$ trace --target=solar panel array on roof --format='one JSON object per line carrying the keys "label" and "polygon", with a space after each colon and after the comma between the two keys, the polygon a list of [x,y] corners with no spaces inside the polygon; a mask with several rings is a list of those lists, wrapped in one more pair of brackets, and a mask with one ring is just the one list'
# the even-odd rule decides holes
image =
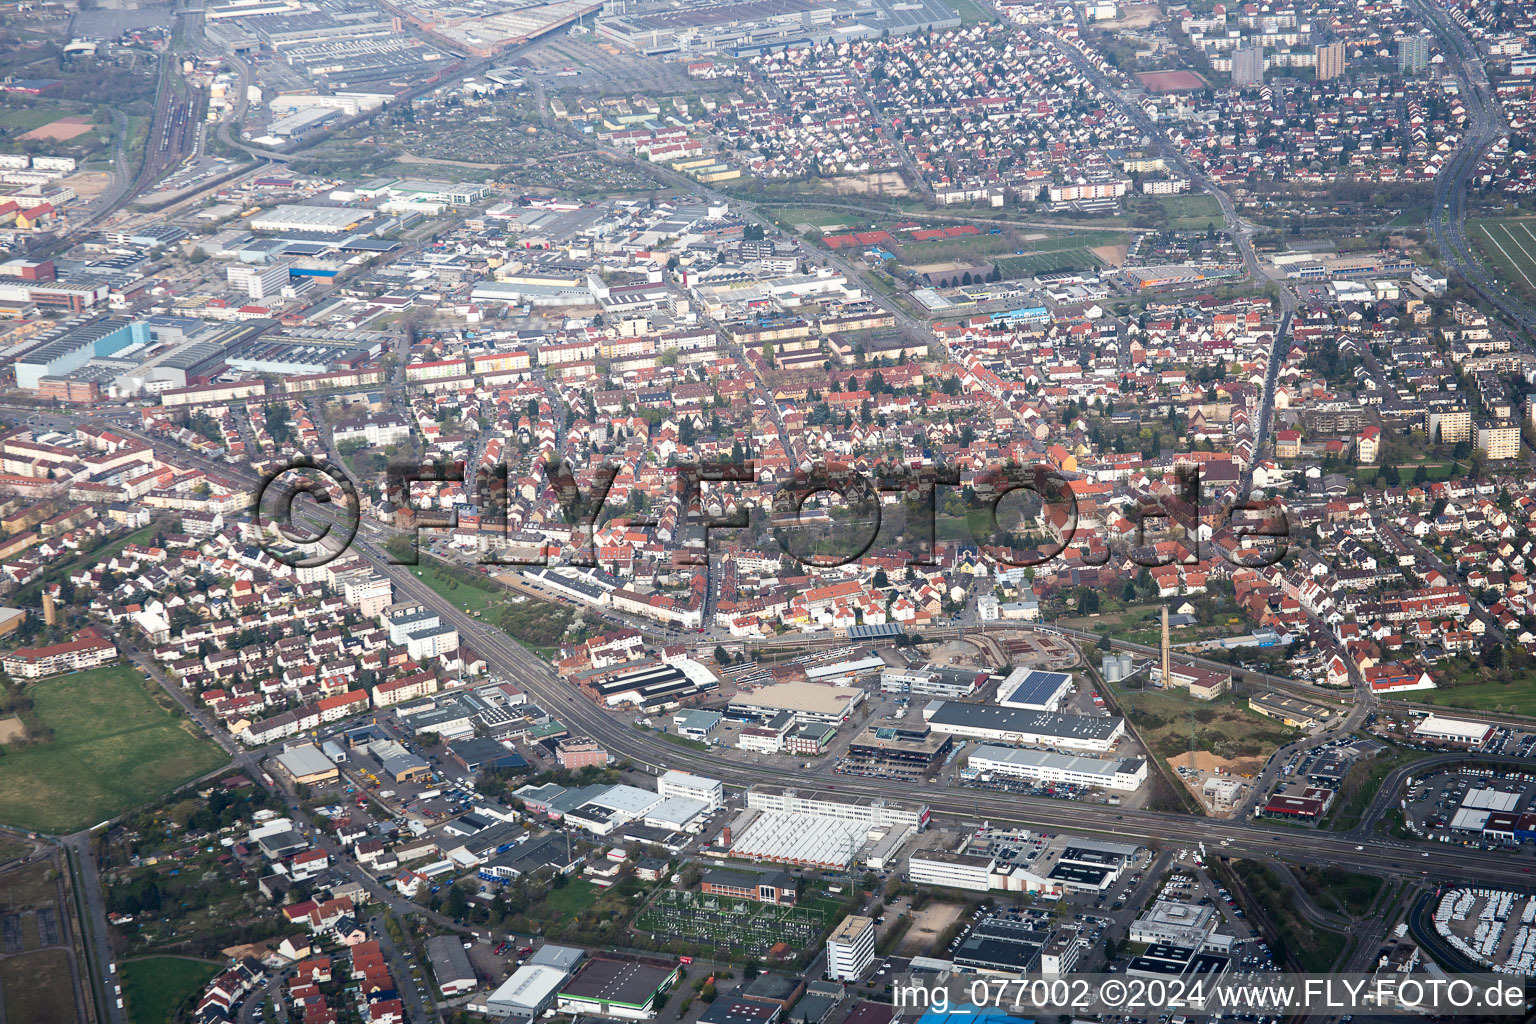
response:
{"label": "solar panel array on roof", "polygon": [[398,242],[382,239],[376,239],[359,236],[347,239],[336,247],[342,251],[359,252],[388,252],[400,247]]}
{"label": "solar panel array on roof", "polygon": [[1071,681],[1070,674],[1021,668],[1011,673],[998,689],[998,703],[1006,706],[1042,710],[1055,710]]}

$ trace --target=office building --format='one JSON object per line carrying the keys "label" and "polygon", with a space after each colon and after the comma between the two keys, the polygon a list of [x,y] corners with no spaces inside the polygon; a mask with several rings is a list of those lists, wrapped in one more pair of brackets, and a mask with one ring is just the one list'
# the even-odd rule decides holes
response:
{"label": "office building", "polygon": [[720,780],[711,779],[671,769],[657,779],[657,793],[663,797],[679,797],[704,803],[709,810],[714,810],[724,805],[723,786]]}
{"label": "office building", "polygon": [[1011,777],[1042,784],[1060,784],[1119,791],[1135,791],[1147,778],[1147,763],[1143,758],[1104,759],[1045,751],[984,744],[972,748],[968,758],[968,769],[976,773]]}
{"label": "office building", "polygon": [[828,937],[826,941],[828,976],[834,980],[857,981],[874,961],[876,928],[872,919],[868,917],[850,915],[844,919]]}
{"label": "office building", "polygon": [[913,883],[948,888],[985,892],[990,888],[991,874],[997,863],[993,857],[930,849],[912,853],[909,859],[909,877]]}
{"label": "office building", "polygon": [[256,299],[278,296],[290,280],[290,266],[286,261],[266,265],[239,263],[230,265],[226,270],[227,280],[231,286],[244,292],[249,298]]}
{"label": "office building", "polygon": [[923,708],[923,715],[934,731],[1003,744],[1039,746],[1076,752],[1104,753],[1109,751],[1124,734],[1125,723],[1123,718],[1111,716],[1081,716],[949,701],[933,701]]}
{"label": "office building", "polygon": [[574,771],[590,767],[606,767],[608,755],[604,748],[594,740],[588,737],[568,737],[557,742],[556,757],[564,770]]}

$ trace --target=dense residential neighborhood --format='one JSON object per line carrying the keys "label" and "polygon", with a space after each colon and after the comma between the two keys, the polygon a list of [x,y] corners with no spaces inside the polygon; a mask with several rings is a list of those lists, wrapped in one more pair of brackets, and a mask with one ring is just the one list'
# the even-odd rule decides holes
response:
{"label": "dense residential neighborhood", "polygon": [[[1013,1017],[1135,1024],[1422,1012],[1467,1020],[1468,1006],[1414,1005],[1402,988],[1455,977],[1516,994],[1536,965],[1536,271],[1532,124],[1536,31],[1528,5],[961,0],[467,0],[448,11],[405,0],[239,0],[187,7],[24,3],[0,22],[0,1020],[33,1024],[456,1024],[535,1020],[880,1024],[992,1019],[974,981],[1021,988]],[[1132,982],[1239,986],[1197,1006],[1178,994],[1131,1008],[1108,997]],[[1341,975],[1375,982],[1370,1001],[1320,1004],[1280,985]]]}

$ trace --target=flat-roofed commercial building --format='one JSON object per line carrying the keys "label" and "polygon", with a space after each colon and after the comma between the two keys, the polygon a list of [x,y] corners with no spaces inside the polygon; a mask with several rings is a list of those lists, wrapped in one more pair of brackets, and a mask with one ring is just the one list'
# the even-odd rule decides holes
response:
{"label": "flat-roofed commercial building", "polygon": [[1310,728],[1333,717],[1335,710],[1325,706],[1274,692],[1269,692],[1252,696],[1249,701],[1249,709],[1294,727]]}
{"label": "flat-roofed commercial building", "polygon": [[1450,743],[1468,746],[1481,746],[1492,735],[1494,727],[1487,723],[1449,718],[1431,714],[1416,725],[1413,731],[1414,738],[1428,741]]}
{"label": "flat-roofed commercial building", "polygon": [[294,745],[277,756],[276,761],[283,773],[287,775],[298,785],[319,785],[339,779],[339,771],[334,762],[312,743]]}
{"label": "flat-roofed commercial building", "polygon": [[611,955],[591,958],[559,989],[556,1009],[570,1014],[589,1014],[631,1020],[647,1020],[655,1018],[657,998],[677,980],[680,965],[675,961],[649,957],[622,957]]}
{"label": "flat-roofed commercial building", "polygon": [[1147,779],[1147,763],[1143,758],[1103,759],[1045,751],[993,745],[981,745],[972,750],[968,758],[968,767],[978,773],[989,773],[1038,782],[1063,784],[1128,792],[1136,790]]}
{"label": "flat-roofed commercial building", "polygon": [[986,680],[989,674],[973,669],[938,668],[920,669],[903,669],[887,668],[881,672],[881,692],[948,698],[962,698],[972,695]]}
{"label": "flat-roofed commercial building", "polygon": [[1035,972],[1040,965],[1042,952],[1050,933],[1036,930],[1027,921],[1013,921],[992,917],[979,921],[953,953],[952,960],[958,966],[972,969],[979,973],[1014,977]]}
{"label": "flat-roofed commercial building", "polygon": [[790,682],[767,686],[753,693],[740,694],[730,702],[728,713],[733,717],[757,721],[765,721],[784,711],[790,712],[798,722],[823,722],[833,724],[844,721],[865,698],[863,689],[841,687],[805,682]]}
{"label": "flat-roofed commercial building", "polygon": [[807,788],[788,788],[771,785],[759,785],[748,788],[746,807],[760,810],[823,816],[854,822],[885,826],[904,825],[919,831],[927,827],[930,815],[929,806],[922,803],[871,799],[866,797],[848,797]]}
{"label": "flat-roofed commercial building", "polygon": [[937,733],[925,725],[922,729],[870,725],[851,742],[845,756],[863,766],[873,766],[919,771],[925,771],[940,763],[953,747],[953,737]]}
{"label": "flat-roofed commercial building", "polygon": [[1072,677],[1066,673],[1044,671],[1020,667],[1011,673],[998,685],[997,702],[1000,706],[1031,710],[1056,712],[1072,688]]}
{"label": "flat-roofed commercial building", "polygon": [[994,857],[953,852],[944,850],[922,850],[910,854],[908,865],[908,873],[912,883],[982,892],[991,889],[991,876],[997,862]]}
{"label": "flat-roofed commercial building", "polygon": [[1100,753],[1109,751],[1124,734],[1124,719],[1117,717],[1081,716],[948,701],[933,701],[924,708],[923,716],[936,731],[1001,743]]}
{"label": "flat-roofed commercial building", "polygon": [[826,947],[828,963],[827,970],[828,978],[844,981],[857,981],[873,963],[875,951],[875,925],[872,918],[851,915],[844,918],[827,938]]}
{"label": "flat-roofed commercial building", "polygon": [[679,797],[702,802],[712,811],[724,805],[723,786],[721,781],[674,770],[669,770],[657,779],[657,793],[664,797]]}
{"label": "flat-roofed commercial building", "polygon": [[247,222],[251,230],[279,232],[310,232],[326,234],[341,234],[354,231],[364,222],[374,216],[372,210],[290,204],[283,204],[253,216]]}

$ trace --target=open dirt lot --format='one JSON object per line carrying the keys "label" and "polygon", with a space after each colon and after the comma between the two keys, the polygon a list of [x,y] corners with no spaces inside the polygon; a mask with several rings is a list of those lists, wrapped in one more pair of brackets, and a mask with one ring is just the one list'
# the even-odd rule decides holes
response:
{"label": "open dirt lot", "polygon": [[0,745],[24,739],[27,734],[24,726],[18,717],[11,717],[0,720]]}
{"label": "open dirt lot", "polygon": [[107,187],[111,180],[111,176],[105,172],[95,171],[82,171],[69,176],[63,179],[63,183],[72,189],[81,200],[88,201],[95,199]]}
{"label": "open dirt lot", "polygon": [[1208,751],[1196,751],[1174,755],[1167,760],[1175,767],[1188,767],[1206,773],[1221,771],[1236,775],[1256,774],[1262,770],[1266,759],[1249,757],[1225,758]]}
{"label": "open dirt lot", "polygon": [[910,190],[901,175],[895,172],[883,172],[852,176],[845,176],[827,180],[823,183],[830,191],[847,192],[862,194],[877,194],[889,196],[902,196],[910,194]]}
{"label": "open dirt lot", "polygon": [[38,127],[20,136],[22,140],[66,141],[90,132],[93,128],[89,118],[82,116],[69,116]]}
{"label": "open dirt lot", "polygon": [[1128,245],[1108,245],[1091,247],[1089,251],[1108,265],[1114,267],[1119,267],[1123,265],[1128,252]]}
{"label": "open dirt lot", "polygon": [[921,955],[927,953],[934,941],[961,918],[965,911],[965,905],[931,902],[921,910],[913,913],[913,924],[904,937],[896,954],[906,956]]}

